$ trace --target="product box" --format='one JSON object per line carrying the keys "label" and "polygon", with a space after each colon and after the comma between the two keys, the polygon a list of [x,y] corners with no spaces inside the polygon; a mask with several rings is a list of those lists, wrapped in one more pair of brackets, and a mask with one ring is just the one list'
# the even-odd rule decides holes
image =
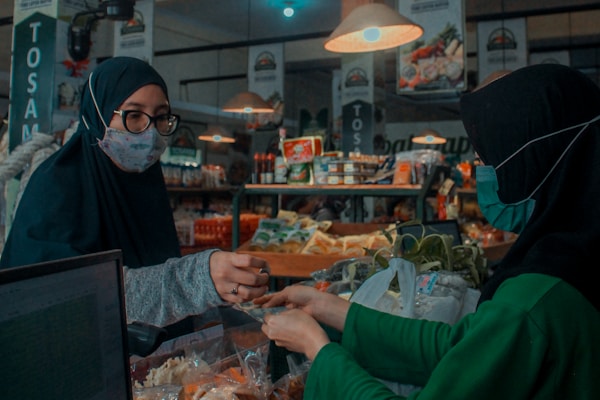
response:
{"label": "product box", "polygon": [[323,151],[322,138],[319,136],[306,136],[297,138],[287,139],[283,141],[283,153],[287,164],[290,165],[297,164],[312,163],[314,157],[321,155]]}
{"label": "product box", "polygon": [[[268,261],[271,268],[271,275],[277,277],[306,278],[310,278],[310,273],[322,269],[328,268],[337,261],[354,257],[353,255],[335,254],[293,254],[250,250],[250,241],[247,241],[238,248],[235,252],[250,254]],[[390,224],[356,223],[340,223],[334,222],[327,232],[329,234],[344,236],[368,234],[374,232],[379,232],[383,229],[388,229]]]}

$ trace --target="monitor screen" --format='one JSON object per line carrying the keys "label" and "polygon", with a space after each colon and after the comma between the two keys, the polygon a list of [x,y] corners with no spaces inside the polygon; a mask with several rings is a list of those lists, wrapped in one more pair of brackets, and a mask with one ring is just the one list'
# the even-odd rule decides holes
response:
{"label": "monitor screen", "polygon": [[0,270],[0,365],[0,386],[4,399],[131,399],[131,385],[129,377],[129,360],[122,274],[121,250],[111,251],[15,268]]}

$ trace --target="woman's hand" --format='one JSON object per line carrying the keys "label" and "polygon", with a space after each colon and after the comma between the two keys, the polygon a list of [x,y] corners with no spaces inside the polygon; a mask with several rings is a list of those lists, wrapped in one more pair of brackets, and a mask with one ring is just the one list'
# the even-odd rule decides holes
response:
{"label": "woman's hand", "polygon": [[260,297],[254,300],[255,304],[263,305],[261,307],[275,307],[284,305],[289,308],[298,308],[311,316],[317,320],[330,326],[342,332],[350,303],[334,294],[323,292],[312,287],[299,284],[285,287],[282,291]]}
{"label": "woman's hand", "polygon": [[282,291],[266,295],[258,298],[254,300],[254,303],[268,308],[280,306],[286,306],[289,308],[300,308],[304,311],[313,316],[314,307],[319,303],[319,299],[324,296],[328,297],[329,295],[319,291],[312,287],[299,284],[298,285],[286,286]]}
{"label": "woman's hand", "polygon": [[247,254],[239,254],[231,252],[217,251],[210,256],[210,274],[217,292],[222,299],[231,302],[243,302],[248,301],[263,295],[267,292],[268,288],[270,270],[267,261]]}
{"label": "woman's hand", "polygon": [[291,309],[278,314],[267,314],[264,319],[264,323],[261,328],[263,332],[270,339],[274,341],[276,345],[284,347],[291,351],[303,353],[311,360],[313,360],[322,347],[330,342],[327,334],[314,318],[299,309]]}

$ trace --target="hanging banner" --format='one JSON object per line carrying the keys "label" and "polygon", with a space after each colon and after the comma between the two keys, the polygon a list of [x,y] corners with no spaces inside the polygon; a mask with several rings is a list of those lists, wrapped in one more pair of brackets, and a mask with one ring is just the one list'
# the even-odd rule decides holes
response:
{"label": "hanging banner", "polygon": [[129,56],[138,58],[152,64],[153,50],[154,3],[154,0],[139,0],[135,2],[134,15],[130,20],[121,22],[117,21],[114,24],[114,56]]}
{"label": "hanging banner", "polygon": [[248,129],[253,130],[268,130],[275,129],[281,125],[283,121],[284,101],[284,75],[285,71],[284,48],[284,43],[273,44],[249,47],[248,58],[248,90],[257,94],[261,97],[275,109],[274,113],[251,114],[247,124]]}
{"label": "hanging banner", "polygon": [[374,53],[362,53],[358,54],[342,54],[342,91],[341,95],[342,111],[342,144],[341,149],[345,155],[351,152],[367,154],[373,154],[374,120],[374,95],[375,91],[374,84]]}
{"label": "hanging banner", "polygon": [[36,12],[49,16],[56,17],[57,15],[57,8],[58,0],[40,0],[36,1],[24,0],[15,0],[13,12],[13,21],[15,24],[21,21]]}
{"label": "hanging banner", "polygon": [[332,123],[331,142],[332,148],[338,149],[341,148],[341,140],[343,119],[342,106],[342,70],[336,69],[332,71],[332,117],[333,125]]}
{"label": "hanging banner", "polygon": [[516,18],[507,20],[489,21],[479,22],[477,25],[478,49],[478,81],[480,82],[493,72],[499,70],[515,70],[527,65],[527,43],[526,18]]}
{"label": "hanging banner", "polygon": [[566,66],[570,66],[570,58],[569,51],[566,50],[562,51],[540,52],[531,53],[529,56],[529,65],[549,63],[556,64],[561,64]]}
{"label": "hanging banner", "polygon": [[403,0],[398,3],[398,12],[423,27],[425,34],[415,41],[399,47],[397,51],[397,94],[412,94],[438,92],[452,92],[465,90],[466,86],[465,20],[464,1],[434,0],[429,1],[417,0]]}
{"label": "hanging banner", "polygon": [[20,78],[15,77],[14,72],[11,86],[9,122],[10,127],[9,150],[14,149],[18,144],[30,140],[35,132],[51,133],[52,129],[52,122],[54,89],[50,83],[54,81],[55,47],[55,41],[54,37],[57,23],[56,19],[39,13],[35,13],[14,25],[14,31],[13,56],[12,71],[19,71]]}

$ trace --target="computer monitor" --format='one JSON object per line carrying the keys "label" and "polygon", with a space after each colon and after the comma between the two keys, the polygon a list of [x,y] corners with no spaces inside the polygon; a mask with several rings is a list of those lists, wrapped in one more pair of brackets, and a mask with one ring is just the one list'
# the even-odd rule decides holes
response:
{"label": "computer monitor", "polygon": [[97,400],[132,399],[129,362],[122,268],[122,255],[120,249],[104,252],[2,270],[0,270],[0,387],[2,399],[84,399]]}

